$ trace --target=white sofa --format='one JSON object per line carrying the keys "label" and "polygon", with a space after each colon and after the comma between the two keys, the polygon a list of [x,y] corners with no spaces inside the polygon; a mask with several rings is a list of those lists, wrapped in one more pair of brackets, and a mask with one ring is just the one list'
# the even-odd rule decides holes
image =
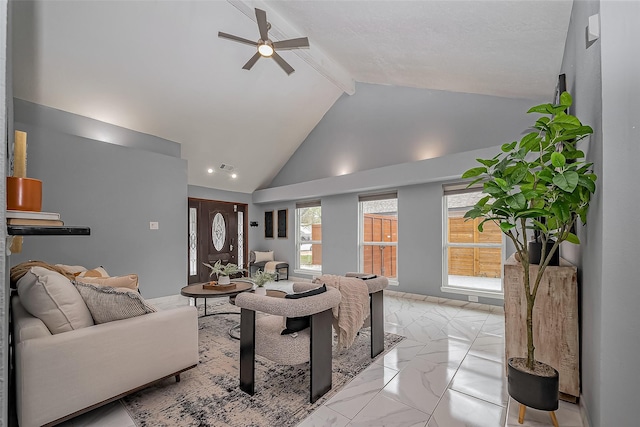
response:
{"label": "white sofa", "polygon": [[13,335],[16,379],[16,401],[18,420],[21,427],[53,425],[142,388],[160,379],[176,376],[178,382],[180,373],[198,364],[198,334],[197,313],[195,307],[184,307],[96,325],[53,335],[41,320],[29,314],[21,304],[18,295],[13,295],[12,302]]}

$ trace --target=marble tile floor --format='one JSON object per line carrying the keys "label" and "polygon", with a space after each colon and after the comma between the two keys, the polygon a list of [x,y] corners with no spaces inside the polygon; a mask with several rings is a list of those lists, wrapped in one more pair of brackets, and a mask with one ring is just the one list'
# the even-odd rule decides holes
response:
{"label": "marble tile floor", "polygon": [[[504,366],[504,314],[502,308],[473,303],[385,291],[385,330],[407,338],[370,366],[301,423],[297,427],[359,427],[363,426],[424,427],[539,427],[552,425],[548,413],[527,409],[524,424],[517,424],[518,404],[509,401]],[[63,427],[135,427],[134,423],[118,401],[63,423]],[[583,427],[579,406],[561,402],[560,407],[556,414],[561,427]],[[149,300],[160,309],[167,309],[190,303],[187,298],[178,295]],[[290,282],[282,281],[269,287],[288,289]]]}

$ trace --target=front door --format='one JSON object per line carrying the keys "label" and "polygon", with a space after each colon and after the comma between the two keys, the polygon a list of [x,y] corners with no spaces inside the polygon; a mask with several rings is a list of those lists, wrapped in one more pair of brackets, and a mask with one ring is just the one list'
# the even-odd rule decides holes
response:
{"label": "front door", "polygon": [[189,198],[189,246],[188,251],[189,273],[188,284],[208,281],[210,270],[203,263],[213,264],[220,260],[223,264],[230,263],[239,264],[242,268],[247,258],[245,253],[247,245],[245,238],[247,204],[242,204]]}

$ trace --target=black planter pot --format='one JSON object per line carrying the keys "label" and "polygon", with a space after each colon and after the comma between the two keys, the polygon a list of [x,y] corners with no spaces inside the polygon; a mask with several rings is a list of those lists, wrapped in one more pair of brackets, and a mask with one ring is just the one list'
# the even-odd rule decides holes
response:
{"label": "black planter pot", "polygon": [[[535,241],[529,241],[528,244],[529,260],[529,264],[539,265],[541,261],[542,243]],[[549,264],[549,266],[559,266],[559,250],[555,251]],[[555,242],[547,242],[546,247],[546,255],[550,252]]]}
{"label": "black planter pot", "polygon": [[540,410],[549,411],[554,411],[558,409],[559,405],[559,376],[557,370],[553,369],[556,375],[550,377],[540,376],[527,372],[522,371],[513,366],[512,362],[517,359],[523,360],[520,358],[510,358],[508,361],[508,392],[511,397],[518,402],[528,407]]}

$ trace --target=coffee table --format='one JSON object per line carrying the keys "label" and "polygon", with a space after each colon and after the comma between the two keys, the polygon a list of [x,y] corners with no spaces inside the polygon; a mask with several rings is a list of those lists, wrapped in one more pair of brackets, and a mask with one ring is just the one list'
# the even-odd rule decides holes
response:
{"label": "coffee table", "polygon": [[181,295],[188,297],[194,298],[194,302],[196,307],[198,298],[202,298],[205,300],[204,311],[204,316],[223,314],[240,314],[235,312],[221,312],[207,313],[206,298],[234,297],[240,293],[251,290],[253,287],[253,282],[235,281],[231,283],[237,284],[235,288],[216,290],[203,289],[202,285],[207,283],[198,283],[186,286],[181,289]]}
{"label": "coffee table", "polygon": [[[253,283],[248,281],[240,281],[236,280],[232,282],[236,284],[235,288],[216,290],[204,289],[201,285],[209,283],[198,283],[186,286],[181,289],[181,295],[192,298],[194,298],[194,303],[197,308],[197,299],[202,297],[205,301],[204,308],[204,315],[199,317],[227,314],[240,315],[240,312],[221,312],[207,313],[206,299],[211,298],[228,297],[231,304],[235,305],[235,297],[242,292],[252,291]],[[238,323],[229,329],[228,333],[231,338],[238,340],[240,339],[239,335],[240,323]],[[266,290],[266,296],[283,298],[287,293],[279,290]]]}

